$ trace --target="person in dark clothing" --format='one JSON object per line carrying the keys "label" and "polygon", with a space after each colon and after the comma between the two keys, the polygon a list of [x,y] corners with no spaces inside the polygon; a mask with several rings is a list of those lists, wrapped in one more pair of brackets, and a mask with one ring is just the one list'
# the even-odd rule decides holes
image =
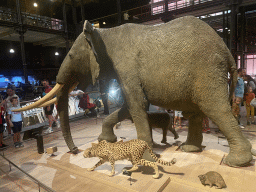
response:
{"label": "person in dark clothing", "polygon": [[91,112],[91,116],[97,116],[97,113],[95,109],[96,108],[96,104],[90,103],[90,99],[88,94],[86,91],[86,94],[85,92],[79,102],[79,107],[85,110],[85,114],[86,116],[89,111]]}
{"label": "person in dark clothing", "polygon": [[9,145],[7,145],[3,143],[3,138],[4,126],[3,124],[5,123],[4,114],[5,110],[3,106],[2,100],[2,96],[0,94],[0,114],[1,112],[0,121],[0,148],[4,148],[8,146]]}

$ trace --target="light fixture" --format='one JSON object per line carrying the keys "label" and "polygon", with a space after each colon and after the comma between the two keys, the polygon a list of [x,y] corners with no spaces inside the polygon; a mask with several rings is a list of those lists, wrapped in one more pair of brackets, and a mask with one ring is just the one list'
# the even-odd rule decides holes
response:
{"label": "light fixture", "polygon": [[38,7],[38,4],[36,3],[33,4],[34,7]]}
{"label": "light fixture", "polygon": [[59,54],[59,52],[55,52],[55,56],[58,56]]}
{"label": "light fixture", "polygon": [[14,49],[10,49],[10,53],[14,53],[15,52]]}
{"label": "light fixture", "polygon": [[107,22],[103,22],[104,26],[106,23]]}

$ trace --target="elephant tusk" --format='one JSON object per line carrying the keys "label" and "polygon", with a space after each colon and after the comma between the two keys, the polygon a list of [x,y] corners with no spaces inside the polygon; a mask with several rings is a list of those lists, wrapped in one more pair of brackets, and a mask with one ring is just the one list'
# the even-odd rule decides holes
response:
{"label": "elephant tusk", "polygon": [[[57,98],[55,98],[51,99],[51,100],[44,103],[38,106],[39,107],[45,107],[51,105],[55,103],[57,103]],[[69,93],[73,91],[78,84],[79,83],[76,83],[70,88]]]}
{"label": "elephant tusk", "polygon": [[49,106],[55,103],[57,103],[57,98],[56,97],[52,99],[51,100],[44,103],[38,106],[38,108],[43,107]]}
{"label": "elephant tusk", "polygon": [[52,98],[55,95],[59,92],[64,85],[59,84],[57,83],[51,91],[45,96],[39,100],[34,103],[32,103],[31,105],[18,109],[12,111],[17,112],[29,110],[35,108],[36,108]]}

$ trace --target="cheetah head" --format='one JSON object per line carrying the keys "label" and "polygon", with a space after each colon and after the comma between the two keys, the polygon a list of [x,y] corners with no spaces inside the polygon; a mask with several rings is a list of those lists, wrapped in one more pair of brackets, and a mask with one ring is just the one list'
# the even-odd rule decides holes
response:
{"label": "cheetah head", "polygon": [[84,152],[83,156],[86,158],[94,157],[95,155],[93,151],[95,151],[96,148],[97,150],[97,145],[99,144],[93,143],[92,142],[92,147],[86,149]]}

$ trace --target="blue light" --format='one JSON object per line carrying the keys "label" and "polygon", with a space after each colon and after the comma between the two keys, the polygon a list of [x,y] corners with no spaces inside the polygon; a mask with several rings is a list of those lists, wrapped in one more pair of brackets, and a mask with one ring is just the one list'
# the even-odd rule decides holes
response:
{"label": "blue light", "polygon": [[0,88],[4,88],[7,87],[8,83],[10,83],[9,79],[4,77],[5,76],[1,75],[0,80]]}
{"label": "blue light", "polygon": [[18,82],[23,82],[24,81],[22,77],[20,76],[15,76],[11,78],[11,82],[15,82],[14,83],[16,87]]}

